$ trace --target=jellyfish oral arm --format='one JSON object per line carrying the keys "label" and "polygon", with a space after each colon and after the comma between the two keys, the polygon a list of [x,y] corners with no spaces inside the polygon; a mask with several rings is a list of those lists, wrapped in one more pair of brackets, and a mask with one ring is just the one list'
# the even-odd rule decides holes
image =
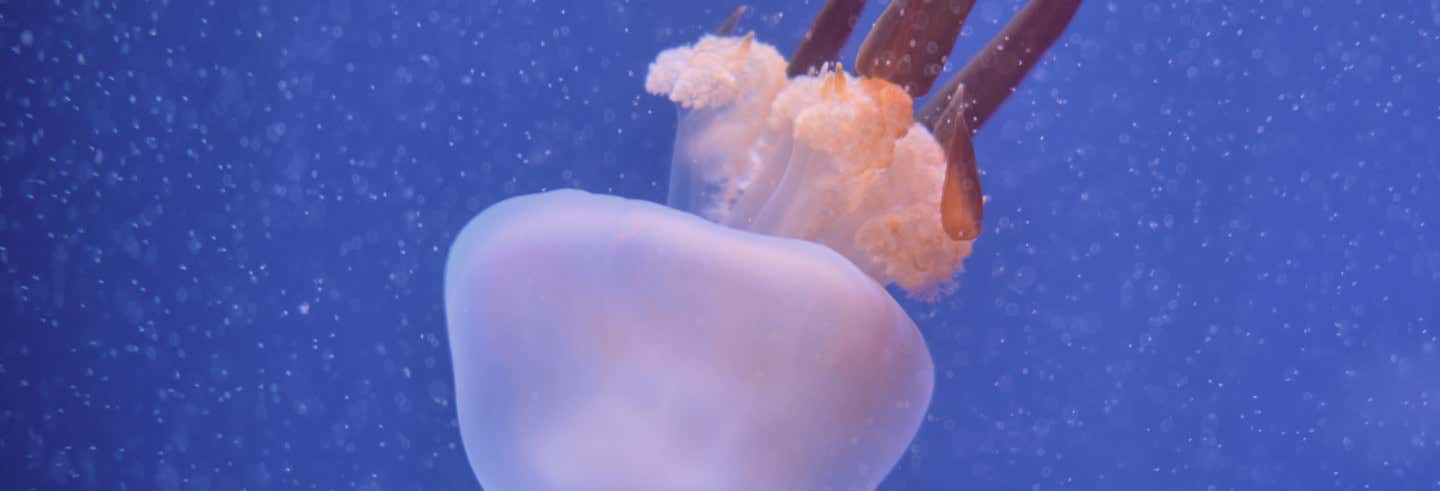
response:
{"label": "jellyfish oral arm", "polygon": [[934,212],[940,208],[946,162],[943,150],[925,127],[913,121],[913,103],[902,87],[881,79],[856,77],[834,68],[815,74],[785,79],[786,62],[775,49],[748,36],[742,38],[706,36],[694,44],[664,51],[650,67],[646,88],[675,102],[680,112],[672,169],[670,204],[729,226],[758,233],[815,241],[836,250],[882,284],[895,283],[919,295],[932,295],[949,282],[970,250],[972,242],[950,240]]}
{"label": "jellyfish oral arm", "polygon": [[[785,132],[807,126],[785,118],[799,113],[776,116],[765,101],[777,101],[807,78],[838,72],[837,56],[865,4],[864,0],[828,0],[781,75],[775,68],[781,64],[778,52],[748,36],[741,38],[707,37],[692,45],[665,51],[650,67],[646,90],[670,98],[682,107],[672,172],[672,204],[730,225],[750,226],[755,203],[768,198],[790,150],[802,151]],[[942,177],[929,189],[913,189],[915,203],[933,204],[945,235],[956,241],[973,241],[982,231],[984,197],[971,139],[1060,36],[1080,6],[1082,0],[1031,0],[984,49],[938,90],[915,119],[930,132],[941,151]],[[909,107],[912,98],[925,95],[942,72],[954,43],[973,5],[973,0],[946,2],[895,0],[888,5],[861,45],[856,68],[865,82],[884,81],[898,86],[910,97],[880,101]],[[937,271],[928,279],[901,284],[908,289],[932,289]],[[890,160],[869,161],[851,156],[848,164],[883,168]],[[880,144],[899,135],[847,135],[843,139],[868,138]],[[806,233],[780,230],[780,234],[811,239]],[[720,32],[732,30],[737,16],[732,15]],[[842,251],[847,257],[865,264],[863,256]],[[868,271],[883,283],[899,281]],[[829,147],[831,154],[843,154],[847,149]],[[841,89],[834,100],[849,101]],[[849,238],[832,236],[829,240],[848,242]],[[842,249],[842,245],[821,239],[823,243]]]}

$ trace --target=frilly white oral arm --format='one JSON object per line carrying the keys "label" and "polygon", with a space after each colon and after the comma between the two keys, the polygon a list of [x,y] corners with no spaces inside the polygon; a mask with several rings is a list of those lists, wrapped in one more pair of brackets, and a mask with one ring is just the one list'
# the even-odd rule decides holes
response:
{"label": "frilly white oral arm", "polygon": [[895,283],[915,294],[929,295],[949,282],[971,249],[971,242],[948,239],[935,213],[939,208],[945,169],[944,153],[926,128],[913,121],[913,101],[901,86],[877,79],[852,77],[837,66],[813,75],[785,79],[785,62],[773,48],[750,37],[736,38],[706,36],[694,45],[666,50],[652,63],[646,83],[647,90],[675,101],[681,112],[672,171],[671,204],[733,227],[766,234],[804,239],[824,244],[842,254],[882,284]]}

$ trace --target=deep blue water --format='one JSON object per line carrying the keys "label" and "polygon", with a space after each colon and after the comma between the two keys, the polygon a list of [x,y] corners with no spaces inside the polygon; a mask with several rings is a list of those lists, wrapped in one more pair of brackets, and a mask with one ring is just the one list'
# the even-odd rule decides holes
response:
{"label": "deep blue water", "polygon": [[[735,3],[452,0],[271,2],[0,0],[0,486],[9,489],[478,489],[459,443],[441,300],[441,269],[450,241],[471,215],[506,197],[564,186],[661,201],[676,117],[670,103],[642,92],[646,65],[663,48],[691,41],[723,19]],[[953,294],[936,304],[904,302],[929,341],[938,369],[935,401],[915,443],[882,489],[1427,489],[1440,487],[1440,22],[1438,0],[1089,2],[1045,62],[976,140],[988,196],[987,228]],[[789,53],[820,2],[755,2],[741,25]],[[1014,0],[981,0],[955,53],[968,59],[1021,3]]]}

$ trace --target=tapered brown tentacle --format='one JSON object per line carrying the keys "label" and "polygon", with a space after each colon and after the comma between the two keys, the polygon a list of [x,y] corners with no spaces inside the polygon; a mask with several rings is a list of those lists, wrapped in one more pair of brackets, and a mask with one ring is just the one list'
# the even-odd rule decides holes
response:
{"label": "tapered brown tentacle", "polygon": [[901,86],[915,99],[925,95],[941,73],[965,20],[974,4],[974,0],[895,0],[884,11],[862,44],[857,59],[856,71],[862,75],[886,80]]}
{"label": "tapered brown tentacle", "polygon": [[[964,121],[972,133],[977,132],[1038,62],[1046,50],[1058,39],[1083,0],[1032,0],[956,75],[950,79],[934,98],[930,99],[921,110],[918,119],[928,127],[934,128],[938,120],[959,110],[964,113]],[[963,84],[966,98],[959,101],[958,108],[953,96]]]}
{"label": "tapered brown tentacle", "polygon": [[747,10],[747,6],[743,4],[739,6],[728,16],[722,22],[715,30],[715,34],[721,36],[726,36],[731,34],[737,25],[739,20]]}
{"label": "tapered brown tentacle", "polygon": [[[983,221],[983,196],[978,173],[978,165],[971,137],[972,133],[959,113],[950,113],[950,117],[942,118],[933,129],[943,149],[947,165],[942,189],[941,218],[943,229],[954,240],[974,240],[981,233]],[[957,89],[964,91],[963,85]],[[963,98],[964,94],[955,94]]]}
{"label": "tapered brown tentacle", "polygon": [[793,77],[819,70],[823,64],[837,61],[841,50],[847,41],[857,22],[866,2],[865,0],[828,0],[817,15],[801,43],[792,56],[787,67],[787,77]]}

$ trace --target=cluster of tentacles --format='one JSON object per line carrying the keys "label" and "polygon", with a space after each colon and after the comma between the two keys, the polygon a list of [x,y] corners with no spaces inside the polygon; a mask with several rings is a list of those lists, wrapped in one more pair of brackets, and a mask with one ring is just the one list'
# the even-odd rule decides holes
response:
{"label": "cluster of tentacles", "polygon": [[[1081,4],[1081,0],[1031,0],[971,61],[941,86],[936,95],[920,108],[915,119],[927,127],[941,145],[947,162],[940,213],[945,232],[954,240],[973,240],[982,230],[983,198],[972,138],[1061,34]],[[972,0],[894,0],[884,11],[860,46],[855,69],[860,76],[882,79],[903,87],[913,99],[928,94],[942,71],[966,19],[976,1]],[[835,63],[857,22],[866,0],[828,0],[819,12],[804,39],[788,61],[787,75],[792,77],[822,70],[825,65]],[[717,31],[723,35],[734,29],[743,7],[727,18]]]}

